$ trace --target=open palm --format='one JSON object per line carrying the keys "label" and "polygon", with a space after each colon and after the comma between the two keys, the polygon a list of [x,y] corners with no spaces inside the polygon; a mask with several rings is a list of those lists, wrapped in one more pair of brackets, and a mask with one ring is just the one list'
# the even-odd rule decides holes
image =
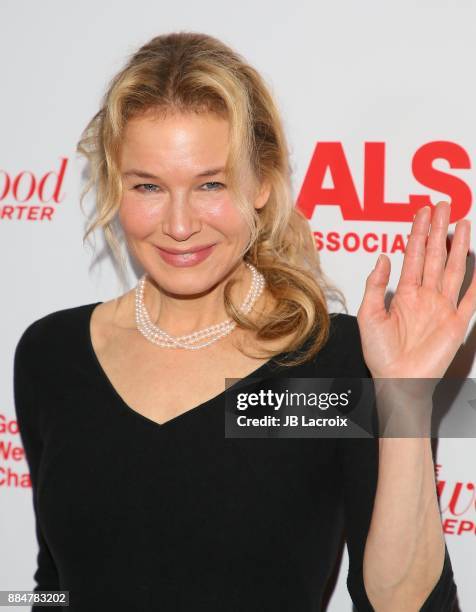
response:
{"label": "open palm", "polygon": [[461,219],[456,225],[449,256],[447,257],[446,243],[451,206],[446,202],[441,202],[432,209],[427,206],[420,209],[415,217],[404,257],[400,279],[388,311],[385,306],[384,299],[391,267],[389,258],[382,255],[379,262],[367,278],[363,300],[357,315],[365,361],[374,378],[441,378],[444,374],[464,340],[471,319],[476,310],[476,268],[470,285],[459,303],[458,298],[466,270],[466,259],[470,243],[470,221]]}

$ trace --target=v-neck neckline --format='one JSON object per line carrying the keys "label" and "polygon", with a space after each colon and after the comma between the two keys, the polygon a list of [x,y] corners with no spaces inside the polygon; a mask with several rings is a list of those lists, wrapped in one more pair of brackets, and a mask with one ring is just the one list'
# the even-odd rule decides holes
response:
{"label": "v-neck neckline", "polygon": [[262,364],[257,369],[243,377],[238,379],[226,389],[209,399],[164,422],[160,423],[139,412],[130,406],[123,398],[113,384],[103,367],[97,355],[92,342],[91,326],[92,316],[94,311],[97,306],[104,303],[100,301],[86,305],[85,328],[85,333],[87,344],[87,349],[99,378],[107,387],[120,406],[128,413],[132,416],[141,420],[160,430],[175,424],[179,424],[188,417],[198,414],[211,404],[224,399],[225,393],[232,388],[246,380],[260,376],[264,373],[269,371],[271,366],[277,358],[287,354],[287,351],[280,352],[267,361]]}

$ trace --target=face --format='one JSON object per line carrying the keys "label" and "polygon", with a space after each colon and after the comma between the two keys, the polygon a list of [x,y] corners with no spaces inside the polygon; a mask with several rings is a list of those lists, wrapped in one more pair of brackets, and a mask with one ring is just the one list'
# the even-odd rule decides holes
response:
{"label": "face", "polygon": [[[211,113],[169,114],[164,118],[148,115],[131,119],[126,126],[121,149],[120,167],[123,181],[123,195],[119,211],[119,217],[130,251],[148,273],[164,291],[179,295],[203,293],[223,279],[242,262],[241,254],[249,238],[249,229],[227,188],[224,170],[228,152],[228,121]],[[263,186],[256,190],[250,177],[245,189],[255,209],[264,206],[269,196],[269,188]]]}

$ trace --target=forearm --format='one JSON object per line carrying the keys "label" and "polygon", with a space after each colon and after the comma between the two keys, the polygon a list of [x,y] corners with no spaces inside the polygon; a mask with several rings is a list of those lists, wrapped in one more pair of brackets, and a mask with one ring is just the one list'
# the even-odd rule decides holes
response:
{"label": "forearm", "polygon": [[[445,546],[437,497],[430,437],[380,437],[379,442],[379,466],[376,496],[364,554],[363,570],[365,587],[370,601],[377,612],[418,611],[438,581],[443,566]],[[413,434],[417,426],[423,429],[431,410],[425,412],[420,408],[420,416],[417,415],[415,406],[408,402],[399,415],[404,417],[403,411],[413,409],[412,415],[422,420],[410,426]]]}

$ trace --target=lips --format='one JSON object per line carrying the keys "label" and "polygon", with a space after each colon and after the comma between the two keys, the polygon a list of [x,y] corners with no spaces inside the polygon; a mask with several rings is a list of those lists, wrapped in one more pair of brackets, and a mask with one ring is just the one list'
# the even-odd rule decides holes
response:
{"label": "lips", "polygon": [[206,259],[212,252],[217,244],[212,244],[204,247],[195,247],[195,249],[190,251],[173,252],[157,247],[159,253],[162,259],[167,263],[175,267],[187,267],[197,265]]}
{"label": "lips", "polygon": [[183,250],[170,248],[158,247],[161,250],[170,253],[174,254],[185,255],[190,253],[194,253],[210,247],[213,246],[213,242],[212,244],[202,245],[194,247],[191,248],[185,251]]}

